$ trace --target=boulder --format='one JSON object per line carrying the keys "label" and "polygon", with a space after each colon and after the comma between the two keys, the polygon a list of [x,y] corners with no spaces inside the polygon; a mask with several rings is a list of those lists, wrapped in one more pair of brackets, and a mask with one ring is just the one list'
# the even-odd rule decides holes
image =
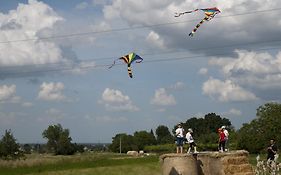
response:
{"label": "boulder", "polygon": [[128,155],[134,156],[138,156],[138,152],[136,151],[128,151],[127,154]]}

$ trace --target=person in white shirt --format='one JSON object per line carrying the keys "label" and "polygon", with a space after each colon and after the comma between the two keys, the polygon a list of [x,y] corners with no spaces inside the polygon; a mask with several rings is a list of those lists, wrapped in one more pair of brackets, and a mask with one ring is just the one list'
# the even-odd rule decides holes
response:
{"label": "person in white shirt", "polygon": [[192,136],[193,130],[190,128],[189,128],[187,133],[186,136],[187,141],[189,144],[189,148],[187,152],[188,153],[190,153],[192,148],[194,147],[194,153],[198,153],[197,150],[196,144]]}
{"label": "person in white shirt", "polygon": [[183,153],[183,149],[184,133],[184,129],[182,128],[182,124],[180,123],[179,122],[178,127],[175,132],[176,133],[176,137],[177,141],[176,140],[177,149],[177,153]]}
{"label": "person in white shirt", "polygon": [[229,133],[227,129],[226,130],[226,126],[222,126],[221,128],[225,136],[225,148],[226,146],[225,151],[229,151],[228,145],[228,141]]}

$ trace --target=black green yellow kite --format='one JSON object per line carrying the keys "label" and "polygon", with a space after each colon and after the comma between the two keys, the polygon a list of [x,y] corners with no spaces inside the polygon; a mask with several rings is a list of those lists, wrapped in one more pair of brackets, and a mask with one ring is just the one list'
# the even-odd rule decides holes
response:
{"label": "black green yellow kite", "polygon": [[144,60],[140,57],[140,56],[134,53],[129,53],[131,54],[125,55],[115,60],[114,63],[108,68],[112,68],[115,64],[116,61],[118,60],[122,60],[127,64],[129,77],[131,78],[133,77],[131,67],[131,65],[133,62],[140,63]]}

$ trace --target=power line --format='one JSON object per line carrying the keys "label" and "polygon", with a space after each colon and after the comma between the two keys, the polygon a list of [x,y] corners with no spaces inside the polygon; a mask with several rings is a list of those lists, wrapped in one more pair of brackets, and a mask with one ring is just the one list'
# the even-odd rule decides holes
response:
{"label": "power line", "polygon": [[[21,66],[46,66],[44,67],[51,66],[69,66],[69,69],[75,69],[74,66],[80,64],[78,63],[83,63],[87,62],[103,60],[112,60],[116,59],[116,56],[113,56],[109,57],[102,57],[98,58],[88,59],[84,61],[80,60],[76,62],[64,62],[52,63],[32,64],[28,64],[17,66],[0,66],[1,69],[8,69],[17,68]],[[207,47],[195,48],[191,48],[187,50],[190,51],[203,51],[220,49],[231,48],[241,46],[239,47],[245,46],[260,45],[268,43],[266,44],[281,42],[281,39],[275,39],[277,40],[258,41],[254,42],[240,43],[227,45],[219,46]],[[145,53],[141,54],[142,57],[146,56],[165,55],[170,54],[183,53],[188,51],[182,51],[176,50],[178,51],[166,51],[159,53]],[[263,48],[259,48],[261,49],[254,49],[257,50],[263,50]],[[111,65],[109,64],[104,64],[107,65]]]}
{"label": "power line", "polygon": [[[195,21],[197,21],[200,19],[194,19],[192,20],[180,21],[174,22],[162,23],[149,25],[145,25],[132,27],[119,28],[114,29],[97,31],[93,31],[77,33],[68,34],[56,35],[45,37],[31,38],[14,40],[2,41],[0,41],[0,44],[4,44],[20,42],[32,41],[45,40],[58,39],[75,37],[91,35],[106,33],[116,32],[141,29],[147,28],[160,27],[169,25],[173,25],[178,24],[187,23]],[[235,14],[231,15],[219,16],[215,18],[225,18],[239,16],[249,15],[253,14],[271,12],[281,10],[281,8],[274,8],[276,9],[271,9],[255,11],[248,12]]]}
{"label": "power line", "polygon": [[[30,71],[12,72],[1,72],[1,76],[0,77],[11,76],[16,76],[20,75],[24,76],[24,74],[29,74],[42,73],[55,72],[72,71],[76,69],[84,70],[101,68],[108,69],[108,67],[112,64],[102,64],[98,65],[89,65],[77,67],[57,67],[52,69],[44,70]],[[148,60],[149,61],[144,60],[141,64],[151,63],[162,62],[179,61],[191,59],[201,58],[205,58],[207,56],[205,55],[199,55],[195,56],[190,56],[174,57],[158,59]],[[280,49],[281,47],[281,46],[277,47],[257,49],[258,51],[273,50]],[[230,54],[228,53],[220,53],[212,56],[222,56]],[[120,66],[125,64],[119,63],[116,64],[116,66]]]}

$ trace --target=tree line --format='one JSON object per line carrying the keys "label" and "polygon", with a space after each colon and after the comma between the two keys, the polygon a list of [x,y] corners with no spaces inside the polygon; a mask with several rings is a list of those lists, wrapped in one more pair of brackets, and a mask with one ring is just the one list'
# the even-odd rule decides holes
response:
{"label": "tree line", "polygon": [[[167,126],[161,125],[157,127],[155,131],[156,131],[154,136],[152,128],[150,132],[144,131],[136,131],[133,135],[129,135],[125,133],[117,134],[112,138],[112,143],[110,146],[111,151],[119,152],[126,152],[130,150],[137,150],[135,151],[143,150],[145,146],[157,145],[170,144],[175,142],[174,132],[176,129],[177,124],[175,124],[171,133]],[[197,142],[206,144],[213,143],[218,139],[217,129],[223,125],[230,129],[230,132],[234,132],[233,126],[229,120],[218,115],[214,113],[210,113],[201,118],[192,117],[185,122],[181,124],[186,132],[189,128],[193,128],[194,133],[193,137],[196,138]]]}
{"label": "tree line", "polygon": [[[217,129],[223,125],[227,127],[230,133],[230,137],[229,141],[232,145],[232,149],[244,149],[252,153],[257,153],[264,152],[269,140],[275,138],[277,145],[281,145],[281,135],[278,134],[281,128],[281,104],[274,102],[271,103],[267,103],[257,108],[256,114],[256,118],[248,123],[245,123],[238,131],[233,127],[230,120],[214,113],[209,113],[201,118],[191,117],[182,123],[184,129],[192,128],[194,132],[194,137],[197,143],[201,145],[202,150],[211,148],[206,146],[211,144],[216,145],[218,138]],[[153,128],[149,131],[135,131],[133,135],[125,133],[118,133],[112,138],[112,142],[109,146],[109,149],[114,152],[126,152],[132,150],[143,150],[146,146],[157,145],[173,144],[175,140],[174,132],[177,124],[172,127],[171,133],[167,126],[161,125],[156,128],[154,133]],[[79,152],[83,152],[83,146],[72,142],[70,135],[69,129],[64,129],[60,124],[55,125],[51,125],[42,132],[42,137],[47,139],[47,152],[57,155],[70,155]],[[6,130],[0,141],[0,159],[16,159],[22,157],[25,153],[17,142],[12,133],[11,130]],[[30,148],[27,144],[23,146],[30,150]]]}
{"label": "tree line", "polygon": [[[194,135],[193,135],[201,150],[217,150],[218,136],[217,129],[225,125],[230,134],[229,139],[230,149],[243,149],[248,151],[251,153],[261,153],[265,152],[270,140],[272,139],[276,140],[277,145],[281,145],[281,135],[278,133],[281,129],[281,104],[276,102],[270,102],[258,107],[256,111],[256,118],[248,123],[244,123],[239,130],[235,130],[230,120],[214,113],[207,113],[203,118],[191,117],[181,124],[186,131],[192,127]],[[175,140],[174,132],[177,125],[172,126],[172,132],[170,132],[167,126],[160,125],[156,129],[155,136],[152,129],[150,132],[144,131],[137,131],[132,135],[121,133],[115,135],[112,139],[112,144],[110,145],[110,149],[115,152],[125,152],[131,150],[142,150],[145,146],[169,144],[173,144]],[[122,146],[120,151],[120,145]]]}
{"label": "tree line", "polygon": [[[83,152],[83,146],[75,143],[71,143],[72,139],[70,136],[69,129],[65,129],[60,125],[62,124],[57,124],[55,125],[49,125],[47,129],[45,129],[42,133],[43,138],[47,139],[46,150],[46,152],[55,154],[56,155],[71,155],[77,152]],[[16,142],[16,140],[11,131],[12,130],[6,130],[5,133],[0,141],[0,158],[6,160],[19,159],[23,157],[25,153],[30,153],[31,147],[30,145],[26,144],[21,148],[20,144]],[[42,151],[40,148],[40,145],[36,145],[39,150]]]}

